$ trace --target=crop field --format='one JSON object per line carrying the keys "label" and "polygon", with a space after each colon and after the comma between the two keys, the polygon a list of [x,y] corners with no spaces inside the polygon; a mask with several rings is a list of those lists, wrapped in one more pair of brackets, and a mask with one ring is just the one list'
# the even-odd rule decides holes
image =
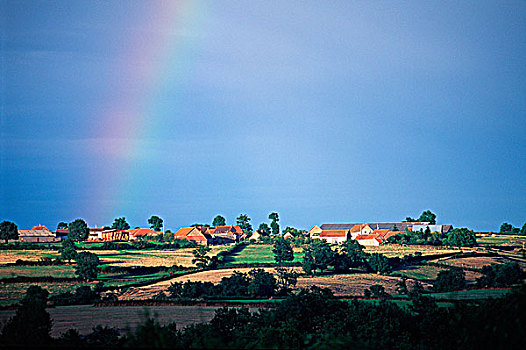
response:
{"label": "crop field", "polygon": [[440,247],[426,246],[406,246],[391,244],[393,245],[386,245],[374,247],[367,247],[363,250],[368,253],[380,253],[388,257],[402,257],[410,254],[415,255],[416,252],[420,253],[424,256],[426,255],[443,254],[460,252],[459,249],[444,248]]}
{"label": "crop field", "polygon": [[510,292],[510,289],[501,288],[503,289],[481,289],[465,290],[443,293],[432,293],[429,295],[437,299],[463,300],[483,299],[494,298],[498,298]]}
{"label": "crop field", "polygon": [[0,293],[0,306],[6,306],[16,304],[24,296],[27,289],[28,288],[33,285],[37,285],[49,291],[51,295],[69,291],[74,292],[78,287],[86,285],[94,287],[97,282],[84,283],[72,282],[64,282],[56,283],[52,282],[10,283],[4,283],[0,285],[1,288]]}
{"label": "crop field", "polygon": [[[275,263],[273,252],[272,254],[273,245],[269,244],[251,244],[246,246],[240,251],[230,255],[225,259],[226,263],[240,264],[255,263]],[[294,262],[302,262],[304,254],[302,248],[293,248],[294,254]]]}
{"label": "crop field", "polygon": [[55,278],[76,278],[74,267],[73,265],[42,266],[7,266],[3,265],[5,266],[0,266],[0,280],[7,278],[20,277],[20,276],[31,277],[42,277],[47,276]]}
{"label": "crop field", "polygon": [[497,235],[491,236],[485,235],[487,236],[477,236],[476,239],[478,244],[492,246],[490,245],[509,246],[516,246],[523,247],[524,244],[526,244],[526,236],[504,235]]}
{"label": "crop field", "polygon": [[57,251],[53,250],[4,250],[0,252],[0,265],[4,265],[10,263],[15,263],[17,259],[37,261],[42,258],[46,257],[55,258],[59,257],[61,255]]}
{"label": "crop field", "polygon": [[[75,328],[82,334],[90,333],[97,325],[116,327],[122,332],[135,329],[138,325],[143,323],[145,319],[145,312],[149,312],[150,317],[154,317],[158,322],[164,325],[174,321],[177,325],[177,329],[181,329],[190,324],[210,321],[213,317],[217,307],[193,306],[149,306],[148,308],[131,306],[121,307],[96,307],[89,305],[79,305],[77,306],[61,306],[47,309],[53,320],[53,324],[51,335],[57,337],[69,329]],[[0,323],[4,323],[15,314],[15,310],[0,310]]]}
{"label": "crop field", "polygon": [[[427,265],[422,265],[418,266],[413,266],[403,270],[399,270],[400,274],[408,278],[423,281],[431,281],[435,279],[440,271],[447,270],[447,268],[440,267]],[[469,271],[465,271],[465,276],[467,281],[474,281],[478,278],[482,276],[482,274],[477,272]]]}
{"label": "crop field", "polygon": [[[361,273],[357,274],[348,274],[308,277],[298,277],[297,288],[309,288],[312,286],[317,286],[331,289],[335,295],[363,295],[365,289],[367,289],[371,286],[377,284],[383,285],[387,293],[394,295],[397,294],[396,289],[396,284],[401,278],[397,277],[380,275],[371,273]],[[426,283],[423,283],[424,288],[428,286]]]}

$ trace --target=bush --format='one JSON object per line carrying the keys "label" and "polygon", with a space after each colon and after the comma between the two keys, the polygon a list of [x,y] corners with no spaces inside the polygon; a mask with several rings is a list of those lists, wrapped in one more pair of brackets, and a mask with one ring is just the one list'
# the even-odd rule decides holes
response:
{"label": "bush", "polygon": [[505,287],[510,286],[517,283],[521,281],[522,275],[522,270],[517,262],[510,262],[503,264],[493,264],[485,266],[482,269],[483,276],[477,279],[478,286],[483,287]]}
{"label": "bush", "polygon": [[371,270],[375,272],[383,274],[384,273],[388,273],[392,271],[392,268],[389,262],[389,259],[383,255],[378,253],[372,253],[367,262]]}
{"label": "bush", "polygon": [[435,281],[433,287],[436,292],[446,292],[464,289],[466,284],[465,275],[464,271],[461,268],[453,267],[448,270],[439,272]]}

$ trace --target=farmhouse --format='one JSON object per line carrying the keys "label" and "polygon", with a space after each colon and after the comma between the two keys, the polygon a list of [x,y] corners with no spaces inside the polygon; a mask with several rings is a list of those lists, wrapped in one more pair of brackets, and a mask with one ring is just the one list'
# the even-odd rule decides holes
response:
{"label": "farmhouse", "polygon": [[129,234],[129,240],[131,241],[135,241],[139,239],[143,239],[149,237],[153,237],[158,236],[162,234],[162,232],[156,231],[152,229],[148,228],[138,228],[136,229],[129,229],[127,230]]}
{"label": "farmhouse", "polygon": [[195,243],[199,245],[203,245],[207,246],[213,243],[213,238],[210,234],[206,232],[202,232],[200,228],[194,227],[184,227],[186,228],[181,228],[174,234],[174,238],[179,239],[186,239]]}
{"label": "farmhouse", "polygon": [[322,230],[322,231],[319,236],[313,238],[321,239],[319,240],[324,240],[328,243],[333,244],[341,244],[346,241],[350,238],[350,231],[348,230]]}
{"label": "farmhouse", "polygon": [[322,230],[320,227],[315,225],[308,231],[310,238],[316,238],[321,234]]}
{"label": "farmhouse", "polygon": [[89,228],[88,242],[89,241],[101,241],[102,239],[102,234],[103,228]]}
{"label": "farmhouse", "polygon": [[55,232],[55,236],[56,234],[57,239],[62,240],[66,239],[69,233],[69,229],[68,228],[64,228],[62,229],[57,229]]}
{"label": "farmhouse", "polygon": [[351,237],[352,239],[356,239],[357,235],[371,234],[373,231],[369,225],[367,224],[356,224],[350,229]]}
{"label": "farmhouse", "polygon": [[103,230],[101,233],[103,242],[104,241],[128,241],[129,239],[129,234],[127,230],[107,229],[109,230]]}
{"label": "farmhouse", "polygon": [[44,226],[36,226],[29,230],[18,230],[19,238],[19,242],[55,242],[60,241],[56,237],[55,233],[51,231]]}
{"label": "farmhouse", "polygon": [[383,241],[382,237],[380,235],[376,234],[370,234],[368,235],[359,235],[356,237],[356,241],[361,245],[366,246],[379,246]]}

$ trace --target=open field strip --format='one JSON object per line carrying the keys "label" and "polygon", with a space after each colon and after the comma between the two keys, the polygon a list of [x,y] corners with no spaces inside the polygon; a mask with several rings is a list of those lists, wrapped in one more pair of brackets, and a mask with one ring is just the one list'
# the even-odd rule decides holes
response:
{"label": "open field strip", "polygon": [[[421,265],[417,266],[412,266],[403,270],[396,271],[404,276],[408,278],[420,280],[434,280],[437,276],[440,271],[444,271],[448,270],[447,268],[427,265]],[[467,281],[474,281],[478,278],[482,276],[482,274],[477,272],[471,271],[465,271],[465,277]]]}
{"label": "open field strip", "polygon": [[[371,273],[357,273],[355,274],[346,274],[325,276],[303,277],[298,277],[297,288],[309,288],[312,286],[316,286],[331,289],[335,295],[364,295],[364,290],[375,284],[380,284],[384,286],[386,292],[390,294],[397,294],[396,289],[396,284],[401,278],[399,277],[387,276]],[[426,288],[431,285],[426,283],[421,283]]]}
{"label": "open field strip", "polygon": [[72,265],[58,265],[54,266],[0,266],[0,280],[7,278],[20,277],[20,276],[31,277],[42,277],[65,278],[76,278],[74,266]]}
{"label": "open field strip", "polygon": [[4,265],[10,263],[15,263],[17,259],[36,261],[40,259],[45,257],[56,258],[60,257],[60,253],[58,251],[50,250],[4,250],[0,252],[0,265]]}
{"label": "open field strip", "polygon": [[[181,329],[190,324],[210,321],[213,317],[215,312],[219,307],[205,306],[148,306],[147,308],[138,306],[114,307],[96,307],[89,305],[79,305],[77,306],[61,306],[47,309],[53,321],[51,335],[57,337],[69,329],[74,328],[78,330],[81,334],[87,334],[93,331],[93,327],[98,325],[116,327],[123,333],[129,329],[134,329],[144,321],[145,311],[149,310],[151,318],[153,316],[159,323],[164,325],[173,322],[177,323],[177,328]],[[15,314],[15,310],[0,310],[0,323],[2,324]]]}
{"label": "open field strip", "polygon": [[406,246],[391,244],[393,245],[385,245],[373,247],[365,247],[364,251],[367,253],[380,253],[390,258],[395,257],[402,257],[410,254],[415,255],[416,252],[420,253],[424,256],[429,255],[442,254],[455,253],[459,253],[462,251],[458,249],[445,248],[430,246]]}
{"label": "open field strip", "polygon": [[[272,253],[273,245],[271,244],[251,244],[246,246],[240,251],[232,254],[226,257],[224,262],[227,263],[237,264],[260,263],[275,263],[274,256],[273,251]],[[294,256],[294,262],[301,262],[304,256],[303,249],[295,247],[293,248]]]}

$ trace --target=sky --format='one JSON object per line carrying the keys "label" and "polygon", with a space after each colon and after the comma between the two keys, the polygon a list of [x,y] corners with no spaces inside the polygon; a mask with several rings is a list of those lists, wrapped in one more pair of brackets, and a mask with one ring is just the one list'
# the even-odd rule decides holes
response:
{"label": "sky", "polygon": [[326,222],[359,222],[400,221],[428,209],[437,214],[437,222],[484,231],[497,230],[503,221],[521,227],[526,221],[526,1],[148,1],[64,1],[0,0],[0,52],[1,76],[0,99],[0,220],[14,221],[23,230],[41,223],[54,230],[59,222],[83,218],[91,227],[109,225],[118,217],[125,216],[132,227],[146,227],[149,216],[160,215],[171,230],[197,223],[209,223],[219,213],[232,225],[239,214],[247,213],[256,228],[272,212],[279,212],[281,225],[306,229]]}

